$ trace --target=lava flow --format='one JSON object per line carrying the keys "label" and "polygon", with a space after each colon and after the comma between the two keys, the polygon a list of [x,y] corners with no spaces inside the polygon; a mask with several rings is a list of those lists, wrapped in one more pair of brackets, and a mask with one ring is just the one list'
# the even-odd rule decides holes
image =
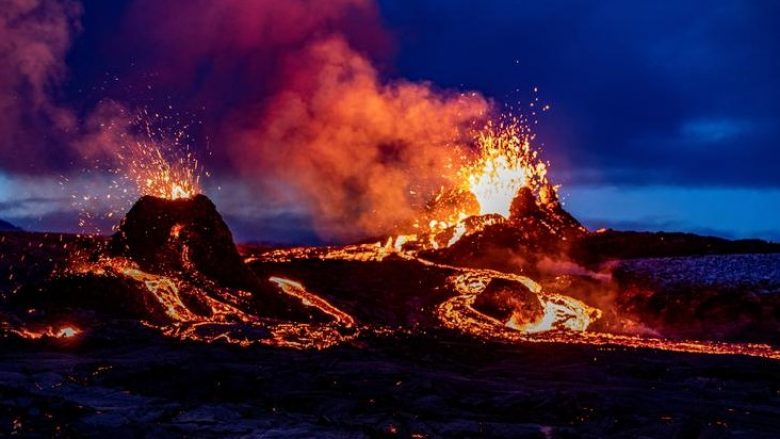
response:
{"label": "lava flow", "polygon": [[[534,342],[616,346],[714,354],[736,354],[780,359],[780,352],[769,345],[677,340],[610,332],[609,325],[599,324],[606,314],[584,296],[546,287],[537,263],[544,258],[566,258],[569,244],[588,233],[558,202],[557,188],[548,181],[547,168],[531,145],[533,134],[518,121],[502,124],[488,124],[475,138],[474,154],[458,172],[459,182],[449,189],[442,189],[404,234],[387,237],[375,243],[330,247],[277,249],[246,256],[238,253],[231,233],[213,203],[200,193],[198,163],[189,153],[174,161],[159,148],[138,142],[123,154],[126,175],[143,195],[130,210],[105,247],[94,255],[75,257],[67,269],[57,272],[48,283],[15,294],[16,309],[55,316],[80,304],[105,317],[137,320],[169,337],[205,342],[223,341],[244,346],[253,344],[320,349],[351,340],[367,331],[384,334],[400,313],[428,314],[405,320],[416,327],[421,322],[461,332],[476,338],[507,342]],[[376,280],[369,270],[378,270],[381,276],[411,276],[414,286],[437,282],[430,290],[391,292],[409,303],[384,303],[371,306],[393,308],[392,319],[381,317],[383,309],[362,309],[367,299],[375,299],[379,285],[362,285]],[[72,337],[81,333],[75,326],[38,325],[39,330],[16,328],[11,331],[25,338]],[[349,264],[357,279],[345,289],[332,288],[324,263]],[[406,264],[402,274],[394,271],[397,263]],[[431,305],[425,294],[436,295]]]}
{"label": "lava flow", "polygon": [[[127,214],[112,238],[109,247],[97,257],[76,257],[67,269],[57,274],[48,288],[58,290],[60,283],[109,283],[109,297],[94,297],[103,313],[138,319],[145,325],[171,337],[205,342],[222,341],[241,345],[260,344],[298,348],[324,348],[351,338],[359,332],[352,318],[292,280],[274,277],[267,281],[258,278],[247,269],[236,250],[230,231],[209,199],[200,194],[198,162],[191,154],[178,155],[152,142],[137,142],[126,145],[119,155],[125,178],[133,183],[142,196]],[[15,334],[37,339],[36,333],[27,330],[16,330]],[[83,291],[71,299],[75,303],[86,300]]]}
{"label": "lava flow", "polygon": [[20,337],[34,340],[46,338],[59,339],[67,339],[72,338],[80,334],[80,330],[72,326],[67,326],[55,327],[47,326],[39,329],[29,328],[11,328],[10,331]]}
{"label": "lava flow", "polygon": [[140,195],[147,195],[172,200],[191,197],[201,192],[200,181],[200,165],[195,155],[184,144],[185,131],[180,130],[175,133],[170,140],[166,138],[159,140],[160,135],[156,135],[147,116],[144,112],[136,121],[143,131],[144,135],[131,139],[124,143],[117,155],[119,162],[118,172],[126,179],[134,183]]}
{"label": "lava flow", "polygon": [[[298,260],[336,260],[366,262],[380,262],[390,257],[396,257],[452,273],[448,283],[454,295],[437,307],[435,313],[442,325],[479,338],[511,342],[538,342],[619,346],[694,353],[743,355],[780,359],[780,352],[768,345],[679,340],[591,331],[591,325],[602,318],[602,311],[582,301],[563,294],[547,292],[541,285],[529,277],[485,268],[471,268],[428,260],[448,251],[466,237],[473,236],[475,246],[493,244],[482,242],[490,237],[489,231],[501,227],[547,229],[543,239],[565,241],[567,232],[580,233],[585,230],[559,206],[557,188],[548,183],[545,165],[530,146],[532,135],[516,123],[504,125],[488,125],[477,138],[478,156],[460,171],[462,182],[455,191],[443,191],[436,197],[428,215],[426,227],[416,223],[417,233],[398,235],[376,243],[327,248],[300,248],[275,250],[247,259],[248,263],[283,263]],[[504,318],[496,318],[475,306],[489,286],[497,282],[508,282],[510,286],[500,306],[512,309]],[[535,236],[536,230],[522,230],[521,237]],[[477,249],[469,248],[467,254],[472,256]],[[542,220],[528,223],[527,218]],[[526,292],[519,298],[511,296]]]}

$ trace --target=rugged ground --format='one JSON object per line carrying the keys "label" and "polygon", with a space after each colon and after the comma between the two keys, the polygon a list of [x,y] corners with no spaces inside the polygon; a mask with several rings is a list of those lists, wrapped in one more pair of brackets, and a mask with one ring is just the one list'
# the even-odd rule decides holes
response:
{"label": "rugged ground", "polygon": [[[447,271],[392,257],[379,262],[307,259],[290,262],[253,262],[248,265],[259,280],[274,275],[295,278],[351,316],[385,330],[369,331],[323,350],[303,350],[257,345],[245,347],[216,340],[210,343],[171,339],[130,319],[99,319],[76,338],[21,339],[10,335],[0,339],[0,435],[82,437],[476,437],[777,437],[780,433],[780,361],[742,356],[686,354],[644,349],[539,343],[503,343],[480,340],[438,327],[432,312],[450,293],[440,287]],[[752,241],[738,243],[689,235],[625,234],[588,234],[573,250],[587,270],[546,280],[546,287],[582,291],[604,289],[604,269],[614,276],[608,298],[620,312],[636,317],[646,327],[663,335],[780,344],[779,263],[774,244]],[[51,273],[66,269],[69,258],[89,259],[111,246],[108,240],[67,235],[0,232],[0,293],[4,302],[33,285],[44,283],[54,295],[63,284],[45,282]],[[246,258],[269,250],[245,245],[241,250]],[[583,300],[608,300],[584,293]]]}
{"label": "rugged ground", "polygon": [[479,437],[777,437],[780,412],[780,363],[770,360],[544,344],[508,345],[476,342],[449,332],[362,338],[355,343],[320,351],[300,351],[274,348],[180,343],[140,333],[118,345],[112,340],[81,340],[77,346],[4,343],[0,364],[0,420],[4,433],[28,437],[72,436],[115,437]]}

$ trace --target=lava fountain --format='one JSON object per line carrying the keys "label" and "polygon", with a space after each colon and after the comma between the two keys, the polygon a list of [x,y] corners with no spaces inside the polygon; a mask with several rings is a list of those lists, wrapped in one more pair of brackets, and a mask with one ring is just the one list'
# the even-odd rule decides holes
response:
{"label": "lava fountain", "polygon": [[[377,243],[334,247],[278,249],[247,259],[238,253],[230,231],[212,202],[200,193],[199,164],[192,153],[171,151],[154,142],[129,143],[119,156],[125,178],[133,182],[142,196],[128,213],[102,255],[71,265],[62,277],[72,276],[65,284],[51,283],[46,294],[34,296],[31,303],[22,302],[20,309],[57,306],[57,300],[94,300],[105,311],[124,313],[134,309],[132,317],[170,337],[206,342],[223,341],[244,345],[257,343],[296,348],[324,348],[353,339],[363,332],[387,333],[380,322],[362,321],[338,307],[360,304],[340,297],[338,292],[327,291],[317,294],[305,287],[309,282],[263,271],[295,269],[294,261],[309,259],[380,263],[393,256],[444,278],[437,290],[449,294],[428,311],[436,324],[477,338],[508,342],[532,342],[603,345],[715,354],[738,354],[780,359],[780,352],[767,345],[718,343],[707,341],[680,341],[594,331],[591,327],[603,317],[603,310],[560,291],[546,291],[543,282],[532,279],[531,274],[496,269],[473,263],[482,248],[508,244],[542,254],[587,232],[558,202],[557,189],[547,180],[547,166],[532,147],[533,134],[516,119],[505,123],[488,124],[475,136],[473,156],[457,173],[459,180],[449,189],[440,191],[407,234],[391,236]],[[81,330],[48,326],[39,331],[17,332],[26,336],[73,337]],[[71,284],[92,281],[69,297],[62,285]],[[465,259],[447,259],[454,250],[466,255]],[[117,294],[118,306],[104,293]],[[51,298],[51,306],[39,298]]]}
{"label": "lava fountain", "polygon": [[537,151],[531,148],[532,134],[517,121],[495,125],[490,123],[478,133],[477,139],[478,153],[477,159],[463,168],[460,173],[464,182],[463,187],[476,198],[479,208],[477,215],[498,214],[505,218],[509,218],[511,203],[522,187],[531,187],[538,191],[546,182],[547,166],[537,158]]}
{"label": "lava fountain", "polygon": [[[621,334],[590,330],[591,326],[602,318],[603,310],[564,294],[545,291],[541,284],[527,276],[478,267],[466,267],[428,260],[428,256],[436,256],[459,244],[464,237],[497,229],[519,229],[519,239],[564,240],[569,236],[585,233],[585,229],[559,205],[556,188],[547,180],[547,165],[541,161],[531,146],[532,134],[516,121],[506,124],[488,124],[476,137],[476,156],[459,171],[460,181],[455,190],[442,190],[436,197],[428,216],[414,225],[418,232],[388,237],[385,242],[329,248],[289,249],[270,251],[258,258],[249,258],[248,262],[281,262],[303,259],[366,261],[382,261],[392,256],[453,273],[449,278],[449,286],[454,295],[440,304],[434,312],[442,325],[477,338],[508,342],[584,344],[596,346],[618,346],[694,353],[743,355],[780,359],[780,352],[768,345],[670,339]],[[510,284],[510,295],[525,292],[519,305],[502,305],[520,308],[532,301],[539,308],[535,314],[516,309],[503,318],[493,317],[478,307],[477,302],[496,281]],[[468,252],[478,252],[481,241],[475,240]]]}
{"label": "lava fountain", "polygon": [[[170,146],[166,144],[153,141],[150,133],[147,140],[136,140],[127,143],[117,156],[121,163],[126,178],[134,183],[140,195],[147,195],[172,200],[191,197],[201,192],[200,181],[200,168],[199,163],[192,151]],[[174,145],[178,145],[179,141],[174,139]]]}

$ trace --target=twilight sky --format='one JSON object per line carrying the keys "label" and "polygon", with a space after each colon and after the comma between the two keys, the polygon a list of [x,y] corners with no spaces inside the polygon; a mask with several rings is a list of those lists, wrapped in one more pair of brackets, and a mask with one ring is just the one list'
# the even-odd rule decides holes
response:
{"label": "twilight sky", "polygon": [[[400,170],[420,173],[441,158],[445,134],[484,109],[528,111],[532,90],[552,109],[539,117],[537,140],[561,189],[566,207],[589,227],[689,231],[731,237],[780,238],[780,3],[773,1],[564,1],[368,0],[298,1],[243,0],[99,1],[9,0],[11,7],[0,13],[0,107],[6,116],[0,125],[0,217],[31,230],[79,230],[71,197],[104,178],[82,173],[106,116],[106,101],[132,109],[144,108],[188,125],[194,148],[213,176],[205,180],[205,192],[215,200],[239,239],[284,242],[318,242],[346,237],[338,223],[366,224],[379,203],[371,196],[381,187],[421,184]],[[383,150],[388,144],[400,151],[398,163],[388,164]],[[407,150],[424,159],[403,158]]]}

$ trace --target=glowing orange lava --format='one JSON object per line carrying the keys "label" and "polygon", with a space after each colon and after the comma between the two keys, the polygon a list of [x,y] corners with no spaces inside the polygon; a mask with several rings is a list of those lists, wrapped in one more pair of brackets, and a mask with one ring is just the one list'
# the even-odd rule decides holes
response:
{"label": "glowing orange lava", "polygon": [[23,338],[32,339],[52,338],[63,339],[73,338],[81,333],[79,329],[71,325],[67,325],[59,327],[48,326],[41,328],[24,328],[12,329],[12,332]]}
{"label": "glowing orange lava", "polygon": [[[466,159],[466,163],[457,172],[458,180],[453,189],[442,189],[433,201],[435,212],[423,221],[419,221],[413,226],[421,233],[397,236],[394,240],[396,250],[409,242],[416,246],[436,249],[451,246],[465,236],[486,225],[495,223],[497,218],[509,219],[511,203],[522,188],[530,188],[539,205],[547,205],[557,189],[549,184],[547,178],[547,165],[541,161],[531,143],[534,137],[529,128],[515,118],[498,123],[489,123],[476,133],[474,141],[475,147],[474,156]],[[473,218],[482,218],[478,220],[471,220],[469,226],[465,222]]]}
{"label": "glowing orange lava", "polygon": [[166,199],[176,199],[192,197],[200,192],[200,186],[197,160],[189,153],[181,157],[170,159],[165,157],[161,149],[153,145],[143,144],[137,144],[126,162],[128,177],[135,182],[140,194],[154,196]]}
{"label": "glowing orange lava", "polygon": [[537,153],[531,146],[532,134],[517,122],[495,125],[489,124],[479,133],[477,138],[478,158],[460,171],[464,181],[464,188],[475,197],[479,205],[478,215],[497,214],[509,218],[510,204],[521,188],[530,186],[538,189],[542,183],[546,183],[546,165],[538,160]]}
{"label": "glowing orange lava", "polygon": [[[529,189],[538,208],[552,206],[558,190],[547,181],[547,168],[531,145],[533,134],[517,120],[504,123],[486,125],[475,138],[475,156],[458,171],[459,181],[447,191],[442,190],[433,202],[440,205],[417,223],[411,233],[392,236],[373,244],[360,244],[335,247],[282,249],[271,251],[245,261],[282,263],[300,259],[359,261],[380,261],[392,256],[447,272],[448,279],[442,288],[452,294],[434,309],[440,325],[480,338],[509,342],[538,342],[618,346],[713,354],[735,354],[780,359],[780,351],[766,345],[673,340],[592,331],[592,324],[602,318],[602,311],[568,295],[545,291],[541,285],[529,277],[485,269],[460,267],[432,262],[423,258],[421,251],[453,246],[470,233],[477,233],[492,225],[510,221],[512,202],[521,190]],[[249,292],[221,288],[190,269],[185,245],[182,251],[183,267],[194,272],[157,274],[143,271],[132,261],[116,257],[89,264],[82,270],[98,275],[119,276],[137,282],[149,296],[149,303],[162,310],[170,324],[147,324],[172,337],[208,342],[223,341],[245,345],[257,343],[296,348],[324,348],[353,338],[363,329],[352,317],[294,280],[275,276],[269,279],[284,294],[320,311],[333,321],[326,323],[285,322],[260,317],[243,305]],[[200,191],[198,163],[192,154],[171,154],[154,142],[136,142],[128,146],[120,157],[126,177],[135,183],[140,193],[168,199],[189,198]],[[540,312],[530,317],[517,311],[503,321],[478,310],[475,303],[494,280],[502,280],[538,300]],[[79,333],[78,329],[67,326],[23,333],[26,338],[71,337]],[[184,293],[198,298],[208,312],[189,306]],[[170,231],[170,239],[179,239],[183,226],[175,224]]]}
{"label": "glowing orange lava", "polygon": [[[432,262],[421,258],[418,250],[451,246],[460,240],[470,229],[473,233],[509,217],[511,203],[521,188],[530,188],[539,207],[546,207],[556,196],[556,188],[547,182],[547,168],[531,147],[532,136],[517,123],[500,125],[488,125],[478,136],[478,157],[460,170],[461,182],[459,190],[474,197],[478,204],[478,210],[466,204],[457,204],[441,218],[433,218],[424,226],[416,226],[421,233],[392,236],[383,242],[326,248],[296,248],[271,251],[246,261],[288,262],[297,259],[368,261],[381,261],[391,255],[454,273],[448,280],[454,295],[437,306],[436,314],[442,325],[479,338],[509,342],[539,342],[654,349],[681,352],[727,355],[745,355],[780,360],[780,351],[768,345],[679,340],[589,331],[591,325],[602,317],[602,311],[570,296],[545,291],[539,283],[525,276],[485,269],[465,268]],[[517,286],[534,294],[541,306],[541,314],[532,320],[524,320],[516,314],[504,321],[481,312],[474,307],[475,302],[494,279],[514,282]],[[299,287],[288,283],[287,288],[294,292]],[[444,196],[441,192],[436,199],[437,203]],[[446,234],[445,239],[440,239],[438,234]]]}
{"label": "glowing orange lava", "polygon": [[[252,296],[249,292],[221,287],[193,273],[189,274],[196,279],[186,280],[176,273],[168,275],[150,273],[142,270],[132,261],[122,258],[105,258],[95,262],[71,267],[71,273],[89,273],[100,276],[123,277],[137,282],[147,294],[145,302],[162,311],[170,323],[144,321],[145,326],[158,330],[164,335],[184,340],[192,340],[210,343],[220,341],[245,346],[260,344],[301,349],[322,349],[353,338],[359,333],[355,319],[315,294],[310,292],[299,282],[281,277],[271,277],[270,281],[276,284],[282,293],[297,299],[303,306],[315,308],[333,320],[323,323],[283,322],[273,319],[260,317],[250,311],[245,299]],[[189,304],[194,297],[208,310],[195,311]],[[44,334],[61,334],[66,337],[73,333],[71,328],[64,328],[55,333],[50,330]],[[25,334],[26,338],[33,338],[32,334]],[[185,299],[186,294],[191,300]]]}

